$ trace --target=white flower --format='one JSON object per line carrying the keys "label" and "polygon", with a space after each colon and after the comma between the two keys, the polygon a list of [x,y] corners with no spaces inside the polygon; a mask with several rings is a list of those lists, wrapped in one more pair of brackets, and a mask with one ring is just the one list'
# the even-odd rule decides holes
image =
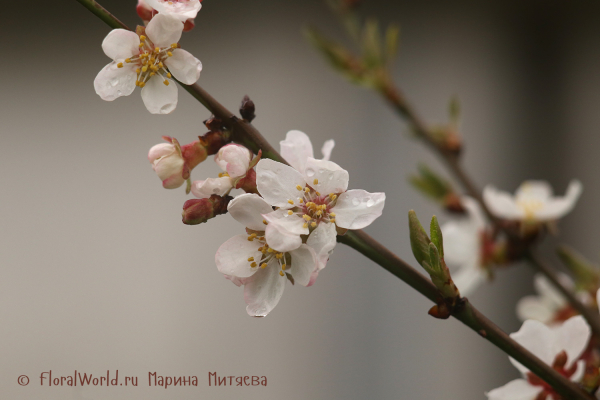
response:
{"label": "white flower", "polygon": [[[573,316],[574,311],[568,302],[564,297],[543,274],[536,274],[534,278],[534,286],[539,296],[530,295],[523,298],[517,303],[516,312],[519,319],[524,320],[531,319],[536,320],[548,325],[559,323],[567,317]],[[565,274],[560,274],[559,279],[564,286],[571,289],[574,287],[573,281]],[[584,302],[589,303],[589,301]]]}
{"label": "white flower", "polygon": [[281,154],[293,167],[270,160],[261,160],[256,167],[256,181],[258,191],[271,206],[278,207],[277,211],[263,216],[268,223],[266,231],[267,240],[275,243],[282,249],[292,249],[302,243],[302,235],[310,235],[306,242],[317,250],[320,270],[324,267],[336,243],[336,226],[345,229],[363,229],[381,215],[385,200],[385,193],[369,193],[363,190],[347,190],[349,177],[348,172],[329,160],[331,151],[334,146],[333,139],[324,144],[322,151],[324,157],[321,161],[313,158],[312,144],[307,136],[299,131],[290,131],[281,143]]}
{"label": "white flower", "polygon": [[453,281],[463,296],[469,296],[481,284],[488,278],[484,254],[491,240],[486,229],[486,221],[480,206],[476,200],[466,196],[461,198],[461,203],[467,211],[467,215],[448,222],[441,227],[444,240],[444,260],[451,269]]}
{"label": "white flower", "polygon": [[517,190],[514,196],[509,193],[498,190],[492,186],[486,186],[483,192],[483,197],[485,202],[491,213],[500,218],[511,220],[549,221],[558,219],[570,212],[573,208],[582,191],[582,184],[576,180],[572,180],[569,185],[565,197],[553,197],[552,193],[552,189],[548,183],[544,181],[525,181]]}
{"label": "white flower", "polygon": [[103,50],[113,61],[103,68],[95,79],[94,84],[97,94],[104,100],[111,101],[121,96],[129,96],[137,86],[142,87],[141,96],[148,111],[154,114],[168,114],[176,108],[178,98],[176,84],[169,78],[173,76],[183,83],[189,85],[194,83],[198,80],[202,66],[201,62],[188,52],[179,48],[177,43],[181,37],[183,25],[177,18],[159,13],[149,23],[145,30],[146,36],[139,36],[135,33],[124,29],[115,29],[109,33],[102,43]]}
{"label": "white flower", "polygon": [[176,18],[182,22],[184,22],[189,19],[194,19],[201,8],[201,4],[200,0],[145,0],[145,3],[150,7],[162,14],[170,15]]}
{"label": "white flower", "polygon": [[215,259],[219,271],[238,286],[244,285],[244,297],[247,304],[247,311],[249,315],[259,317],[266,316],[278,303],[285,287],[285,281],[289,279],[307,287],[311,282],[311,278],[317,266],[316,255],[314,250],[306,244],[301,244],[292,251],[278,251],[262,234],[265,228],[261,214],[266,214],[272,211],[272,207],[257,195],[248,193],[238,196],[229,203],[228,210],[231,215],[253,233],[249,235],[241,235],[235,236],[224,243],[217,251]]}
{"label": "white flower", "polygon": [[229,144],[221,148],[215,156],[215,161],[224,172],[219,174],[219,178],[210,178],[193,182],[191,191],[197,198],[208,198],[213,194],[221,196],[228,194],[247,173],[251,168],[252,154],[246,147],[236,144]]}
{"label": "white flower", "polygon": [[[510,337],[530,351],[544,362],[554,368],[557,372],[575,382],[580,381],[585,371],[585,360],[578,360],[587,346],[592,332],[582,316],[576,316],[567,320],[560,326],[553,328],[549,327],[538,321],[532,320],[525,321],[518,332],[510,334]],[[525,367],[514,359],[510,358],[511,363],[523,374],[523,379],[516,379],[499,388],[494,389],[486,394],[489,400],[534,400],[544,394],[548,396],[556,393],[538,377],[534,375]]]}

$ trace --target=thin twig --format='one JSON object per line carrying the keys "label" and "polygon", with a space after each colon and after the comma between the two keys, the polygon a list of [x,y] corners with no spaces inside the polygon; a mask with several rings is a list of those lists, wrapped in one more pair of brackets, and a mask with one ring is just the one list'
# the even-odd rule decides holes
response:
{"label": "thin twig", "polygon": [[[453,316],[458,319],[512,357],[516,359],[549,384],[553,386],[559,394],[575,400],[594,400],[590,396],[583,392],[573,383],[558,373],[534,355],[514,341],[499,328],[481,314],[465,299],[464,303],[454,311]],[[401,279],[431,300],[435,302],[439,295],[437,288],[421,274],[368,235],[360,231],[349,231],[345,236],[337,237],[339,241],[359,251]],[[282,162],[286,162],[278,153],[251,124],[236,117],[198,85],[194,84],[190,86],[181,85],[197,99],[211,112],[233,130],[234,138],[254,150],[262,149],[263,156]],[[93,0],[76,0],[85,6],[111,26],[127,27],[119,21]],[[93,9],[100,9],[106,11],[98,13]]]}

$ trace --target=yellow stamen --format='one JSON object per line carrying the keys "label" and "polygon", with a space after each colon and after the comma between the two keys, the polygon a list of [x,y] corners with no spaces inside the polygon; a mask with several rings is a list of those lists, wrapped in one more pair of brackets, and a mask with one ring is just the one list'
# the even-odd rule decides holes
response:
{"label": "yellow stamen", "polygon": [[310,221],[312,219],[309,215],[305,214],[304,213],[303,217],[306,221]]}
{"label": "yellow stamen", "polygon": [[311,228],[312,226],[313,228],[317,226],[317,223],[316,222],[312,222],[311,224]]}
{"label": "yellow stamen", "polygon": [[173,56],[172,52],[167,52],[168,57],[172,57]]}
{"label": "yellow stamen", "polygon": [[172,78],[172,74],[171,73],[167,73],[167,77],[170,78]]}
{"label": "yellow stamen", "polygon": [[307,187],[303,190],[307,193],[310,191],[310,188]]}
{"label": "yellow stamen", "polygon": [[333,194],[335,195],[331,196],[330,197],[332,201],[336,200],[337,196],[338,195]]}
{"label": "yellow stamen", "polygon": [[271,248],[267,248],[269,249],[267,250],[269,253],[273,253],[275,251]]}
{"label": "yellow stamen", "polygon": [[331,218],[330,221],[331,223],[335,223],[335,218]]}
{"label": "yellow stamen", "polygon": [[252,268],[254,268],[258,265],[257,264],[256,262],[252,262],[251,265]]}
{"label": "yellow stamen", "polygon": [[248,260],[248,262],[254,261],[254,257],[249,257]]}
{"label": "yellow stamen", "polygon": [[320,193],[319,192],[315,192],[316,195],[319,196],[320,196]]}
{"label": "yellow stamen", "polygon": [[303,226],[303,228],[308,228],[308,223],[304,223]]}
{"label": "yellow stamen", "polygon": [[282,276],[282,277],[286,274],[282,271],[279,272],[280,276]]}
{"label": "yellow stamen", "polygon": [[171,43],[171,48],[176,49],[178,47],[177,43],[173,43],[172,45]]}
{"label": "yellow stamen", "polygon": [[166,79],[163,83],[167,86],[169,85],[169,81],[167,80]]}
{"label": "yellow stamen", "polygon": [[140,37],[141,42],[142,40],[143,42],[146,38],[146,36],[142,35]]}
{"label": "yellow stamen", "polygon": [[318,179],[315,178],[313,181],[313,184],[316,184],[314,185],[318,184]]}
{"label": "yellow stamen", "polygon": [[281,253],[277,253],[276,256],[277,259],[281,259],[283,256],[283,254]]}
{"label": "yellow stamen", "polygon": [[128,59],[125,59],[126,64],[127,63],[131,63],[131,59],[130,58],[126,58]]}
{"label": "yellow stamen", "polygon": [[269,223],[265,220],[261,221],[264,222],[262,223],[266,225]]}
{"label": "yellow stamen", "polygon": [[142,69],[143,72],[147,72],[148,68],[148,66],[144,66]]}
{"label": "yellow stamen", "polygon": [[143,88],[145,85],[145,83],[140,81],[139,86],[141,88]]}
{"label": "yellow stamen", "polygon": [[294,204],[293,200],[289,199],[288,202],[288,203],[293,205]]}
{"label": "yellow stamen", "polygon": [[304,200],[303,199],[299,199],[299,203],[303,203]]}
{"label": "yellow stamen", "polygon": [[154,51],[157,53],[160,52],[160,48],[159,47],[155,47]]}
{"label": "yellow stamen", "polygon": [[290,209],[288,212],[288,215],[292,215],[293,213]]}
{"label": "yellow stamen", "polygon": [[297,190],[302,191],[302,187],[299,185],[296,186]]}
{"label": "yellow stamen", "polygon": [[123,68],[123,63],[118,63],[117,66],[119,68]]}
{"label": "yellow stamen", "polygon": [[331,213],[329,214],[331,217],[335,217],[337,215],[335,213]]}
{"label": "yellow stamen", "polygon": [[267,263],[263,263],[259,266],[263,269],[267,267]]}
{"label": "yellow stamen", "polygon": [[138,69],[137,67],[136,72],[138,75],[141,71],[141,69],[139,68]]}
{"label": "yellow stamen", "polygon": [[282,270],[285,270],[286,268],[286,264],[282,264]]}

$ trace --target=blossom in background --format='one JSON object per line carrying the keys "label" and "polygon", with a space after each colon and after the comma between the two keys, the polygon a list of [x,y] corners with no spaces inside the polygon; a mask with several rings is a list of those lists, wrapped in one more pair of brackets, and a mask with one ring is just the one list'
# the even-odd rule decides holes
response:
{"label": "blossom in background", "polygon": [[[510,337],[530,351],[547,364],[553,367],[557,372],[575,382],[581,381],[585,371],[585,360],[578,360],[586,348],[591,335],[590,329],[582,316],[576,316],[567,320],[560,326],[551,328],[538,321],[532,320],[526,320],[518,332],[510,334]],[[492,390],[486,394],[489,400],[533,400],[545,398],[559,398],[552,388],[516,360],[509,358],[511,362],[522,374],[524,378],[514,380],[501,387]]]}
{"label": "blossom in background", "polygon": [[[385,193],[370,193],[363,190],[347,190],[349,177],[348,172],[333,162],[326,160],[317,160],[312,157],[312,147],[307,137],[304,141],[305,134],[293,130],[282,144],[282,154],[294,155],[291,163],[295,168],[270,160],[262,160],[257,164],[256,173],[257,190],[267,202],[278,210],[263,216],[268,223],[266,234],[267,240],[276,244],[282,249],[296,247],[302,240],[301,235],[311,235],[322,224],[332,225],[318,230],[319,246],[324,252],[320,260],[326,260],[336,242],[336,226],[345,229],[362,229],[370,224],[381,215],[385,200]],[[334,142],[330,142],[324,147],[325,159],[328,157]]]}
{"label": "blossom in background", "polygon": [[461,204],[467,212],[465,216],[449,221],[441,227],[444,239],[444,260],[451,269],[453,281],[463,296],[469,296],[481,284],[488,278],[489,274],[486,268],[490,261],[491,255],[494,249],[494,243],[486,227],[485,217],[478,202],[467,196],[461,198]]}
{"label": "blossom in background", "polygon": [[201,0],[138,0],[138,4],[136,8],[137,13],[146,25],[157,13],[172,15],[184,23],[184,31],[190,31],[194,26],[194,20],[198,12],[201,8]]}
{"label": "blossom in background", "polygon": [[163,143],[153,146],[148,153],[148,157],[153,169],[161,180],[165,189],[172,189],[180,187],[188,178],[192,169],[207,158],[207,153],[205,148],[197,141],[181,146],[175,138],[164,136],[163,138],[169,143]]}
{"label": "blossom in background", "polygon": [[121,96],[129,96],[137,86],[142,88],[141,95],[144,103],[149,112],[156,114],[168,114],[176,108],[178,98],[177,87],[172,79],[173,76],[183,83],[189,85],[194,83],[198,80],[202,67],[201,62],[188,52],[179,48],[178,42],[182,33],[183,25],[177,18],[168,15],[158,14],[149,22],[144,34],[140,36],[136,33],[122,29],[115,29],[110,32],[101,44],[106,55],[114,60],[104,67],[96,77],[94,83],[96,93],[104,100],[111,101]]}
{"label": "blossom in background", "polygon": [[572,210],[582,191],[582,184],[576,180],[572,180],[569,185],[565,197],[554,197],[552,193],[552,189],[548,183],[544,181],[525,181],[517,190],[514,196],[507,192],[498,190],[492,186],[486,186],[483,192],[483,197],[485,202],[491,213],[500,218],[511,220],[525,220],[542,222],[555,220],[561,218]]}
{"label": "blossom in background", "polygon": [[[546,277],[541,274],[536,274],[534,278],[534,287],[538,295],[536,296],[532,295],[522,298],[517,304],[516,312],[519,319],[524,320],[531,319],[536,320],[548,325],[553,325],[558,324],[578,313],[573,309],[565,298],[552,284]],[[565,274],[560,274],[559,278],[562,284],[569,289],[574,289],[574,282]],[[590,303],[590,297],[584,293],[577,293],[585,305]]]}
{"label": "blossom in background", "polygon": [[283,251],[272,245],[264,235],[265,226],[262,214],[272,213],[272,207],[259,196],[250,192],[236,197],[229,203],[228,211],[236,220],[246,227],[248,234],[234,236],[219,247],[215,259],[218,270],[234,283],[239,286],[244,284],[244,297],[247,304],[247,311],[250,316],[264,317],[278,304],[288,279],[307,287],[314,282],[313,273],[317,267],[317,257],[314,250],[306,244],[301,244],[292,250]]}
{"label": "blossom in background", "polygon": [[224,172],[219,174],[219,178],[210,178],[193,182],[191,190],[194,195],[199,198],[208,198],[214,194],[221,196],[229,193],[246,176],[248,172],[254,165],[251,165],[252,159],[252,153],[246,147],[236,144],[229,144],[222,147],[215,156],[215,161]]}

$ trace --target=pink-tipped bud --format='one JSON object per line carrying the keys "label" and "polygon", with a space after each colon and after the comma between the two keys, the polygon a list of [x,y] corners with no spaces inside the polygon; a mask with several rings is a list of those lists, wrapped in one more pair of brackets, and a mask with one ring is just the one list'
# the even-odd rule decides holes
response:
{"label": "pink-tipped bud", "polygon": [[209,198],[199,199],[191,199],[185,202],[183,206],[182,219],[183,224],[194,225],[206,222],[209,219],[213,218],[218,215],[226,213],[228,204],[233,198],[230,196],[226,196],[222,197],[217,195],[213,195]]}
{"label": "pink-tipped bud", "polygon": [[146,4],[144,0],[138,0],[138,3],[136,7],[136,11],[138,15],[144,22],[144,23],[148,23],[152,18],[155,12],[155,10]]}
{"label": "pink-tipped bud", "polygon": [[252,153],[244,146],[237,144],[229,144],[222,147],[215,156],[215,161],[223,171],[227,172],[231,178],[236,178],[245,176],[249,168],[250,163],[252,159]]}
{"label": "pink-tipped bud", "polygon": [[153,146],[148,153],[148,157],[153,169],[157,174],[161,180],[165,189],[172,189],[180,187],[189,178],[191,170],[201,162],[205,160],[207,156],[205,148],[197,141],[181,147],[176,139],[168,137],[163,137],[170,143],[163,143]]}
{"label": "pink-tipped bud", "polygon": [[195,24],[194,19],[189,19],[185,21],[184,24],[183,32],[188,32],[192,30],[195,26]]}

